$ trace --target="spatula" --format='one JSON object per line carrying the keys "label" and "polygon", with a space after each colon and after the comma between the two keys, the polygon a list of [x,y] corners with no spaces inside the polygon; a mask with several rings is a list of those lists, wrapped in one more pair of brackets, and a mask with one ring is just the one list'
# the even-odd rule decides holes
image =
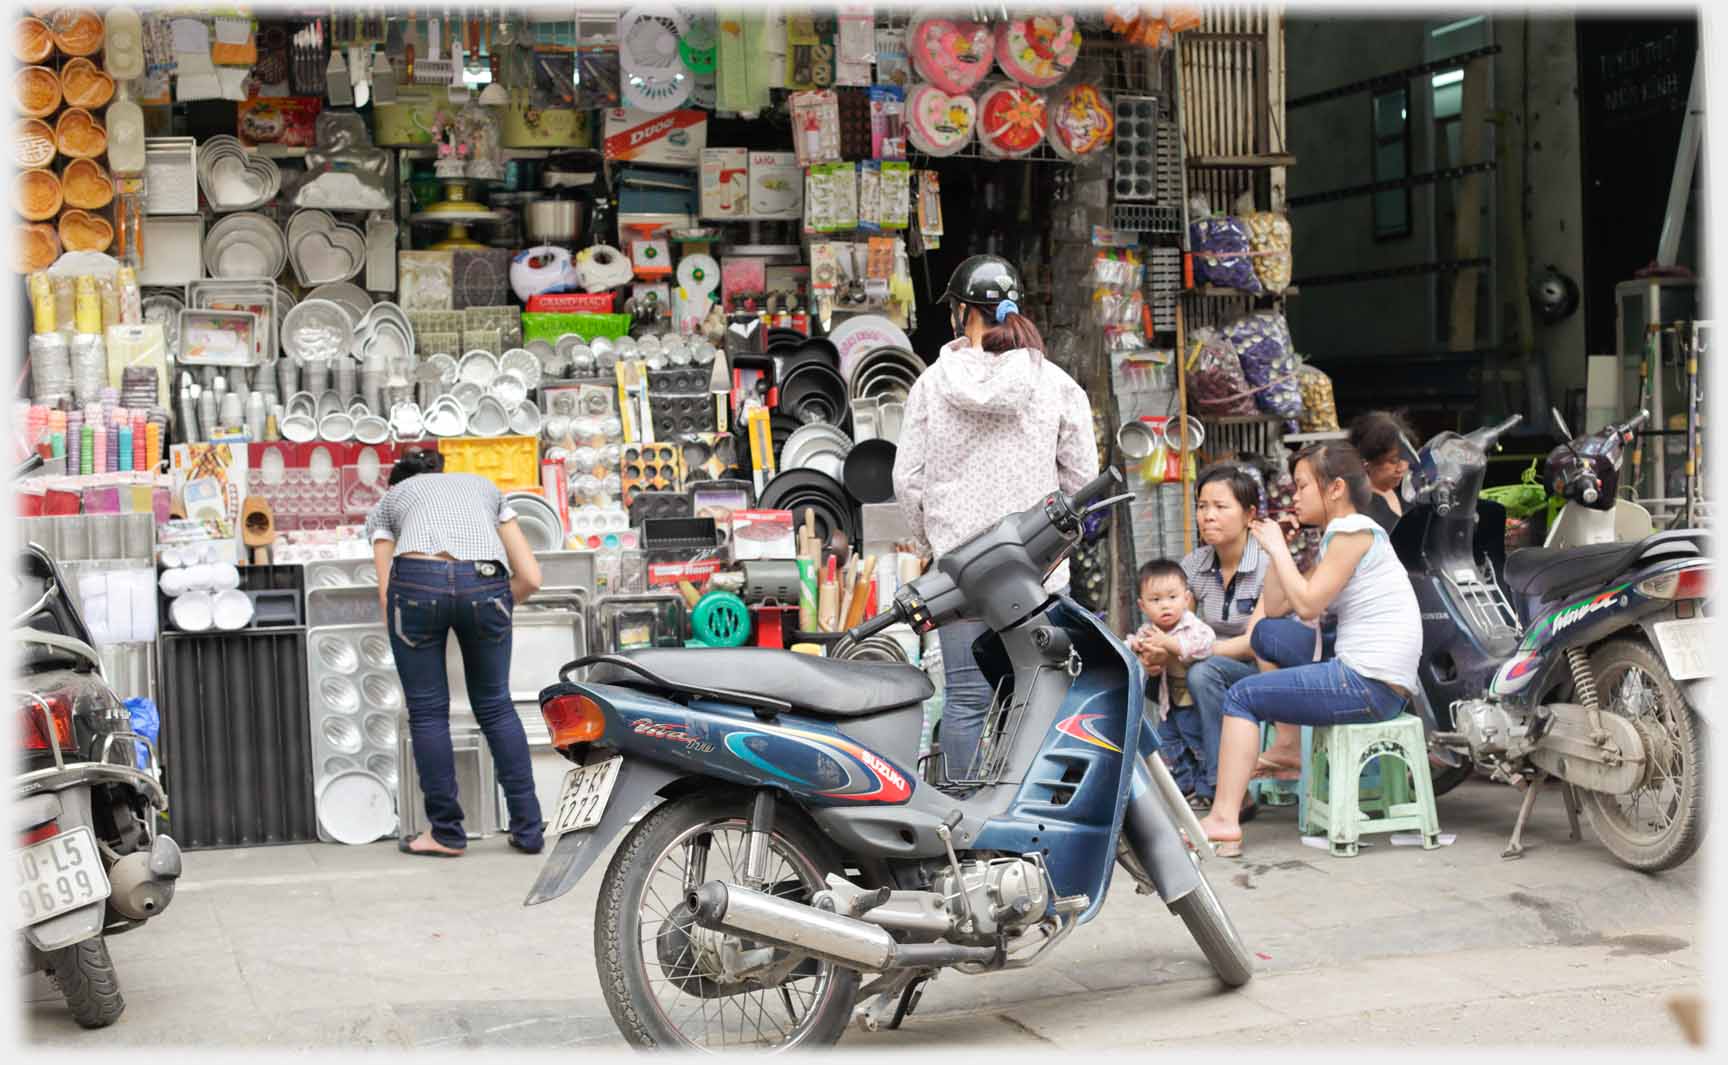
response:
{"label": "spatula", "polygon": [[730,390],[730,374],[727,367],[727,360],[724,353],[717,353],[712,364],[709,386],[709,391],[714,397],[716,413],[716,432],[725,434],[728,430],[728,413]]}

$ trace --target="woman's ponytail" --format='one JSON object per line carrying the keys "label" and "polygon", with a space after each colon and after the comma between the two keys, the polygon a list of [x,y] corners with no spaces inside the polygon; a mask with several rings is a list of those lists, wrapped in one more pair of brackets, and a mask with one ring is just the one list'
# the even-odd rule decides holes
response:
{"label": "woman's ponytail", "polygon": [[1046,350],[1041,334],[1031,320],[1020,313],[1015,301],[1004,299],[988,310],[979,307],[980,312],[997,323],[988,327],[981,340],[983,350],[993,353],[1000,353],[1021,349],[1031,349],[1042,353]]}

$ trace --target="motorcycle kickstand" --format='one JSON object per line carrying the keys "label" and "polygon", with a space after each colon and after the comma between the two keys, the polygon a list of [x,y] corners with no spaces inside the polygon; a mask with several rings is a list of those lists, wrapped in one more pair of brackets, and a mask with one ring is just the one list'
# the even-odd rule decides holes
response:
{"label": "motorcycle kickstand", "polygon": [[909,983],[902,993],[896,1012],[886,1026],[887,1030],[897,1030],[905,1018],[914,1012],[921,999],[924,989],[930,978],[922,975]]}
{"label": "motorcycle kickstand", "polygon": [[1527,785],[1511,837],[1501,857],[1508,860],[1521,858],[1524,850],[1521,838],[1531,812],[1538,792],[1548,777],[1547,770],[1538,770],[1536,778]]}
{"label": "motorcycle kickstand", "polygon": [[1582,839],[1580,822],[1580,800],[1575,786],[1566,782],[1562,787],[1562,794],[1569,823],[1570,834],[1569,838],[1571,842],[1577,842]]}

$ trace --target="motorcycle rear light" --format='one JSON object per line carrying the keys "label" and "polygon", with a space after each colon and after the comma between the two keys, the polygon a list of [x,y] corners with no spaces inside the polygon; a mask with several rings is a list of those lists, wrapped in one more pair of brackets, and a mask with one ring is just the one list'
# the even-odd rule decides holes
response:
{"label": "motorcycle rear light", "polygon": [[549,731],[552,745],[556,750],[580,743],[591,743],[604,736],[605,726],[604,714],[598,703],[589,696],[576,694],[558,695],[542,704],[542,714]]}
{"label": "motorcycle rear light", "polygon": [[20,846],[29,846],[60,834],[56,821],[49,821],[23,833]]}
{"label": "motorcycle rear light", "polygon": [[1637,585],[1638,593],[1651,598],[1673,600],[1705,599],[1711,591],[1711,566],[1700,565],[1646,579]]}
{"label": "motorcycle rear light", "polygon": [[[24,749],[31,751],[48,751],[52,742],[62,750],[76,749],[72,724],[73,718],[71,701],[64,694],[51,693],[36,697],[26,697],[21,701],[20,710]],[[48,707],[44,715],[43,703]]]}

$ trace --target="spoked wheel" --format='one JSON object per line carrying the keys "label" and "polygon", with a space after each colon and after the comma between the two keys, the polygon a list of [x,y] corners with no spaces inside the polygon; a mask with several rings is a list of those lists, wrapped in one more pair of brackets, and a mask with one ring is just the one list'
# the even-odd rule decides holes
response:
{"label": "spoked wheel", "polygon": [[1203,869],[1199,869],[1199,887],[1169,905],[1169,909],[1180,917],[1207,959],[1211,963],[1221,982],[1230,987],[1239,987],[1249,982],[1253,974],[1253,963],[1249,952],[1206,878]]}
{"label": "spoked wheel", "polygon": [[1599,648],[1590,658],[1602,709],[1634,720],[1645,739],[1649,769],[1640,788],[1621,795],[1583,790],[1585,812],[1602,843],[1622,862],[1643,872],[1659,872],[1686,862],[1700,846],[1705,828],[1704,734],[1702,724],[1655,651],[1639,640],[1613,640]]}
{"label": "spoked wheel", "polygon": [[795,812],[781,807],[767,851],[762,885],[745,881],[749,806],[747,800],[691,797],[666,803],[641,821],[618,849],[601,886],[595,931],[595,950],[604,998],[624,1037],[635,1045],[695,1050],[778,1049],[836,1043],[850,1020],[860,984],[858,971],[696,926],[686,899],[692,890],[711,879],[754,888],[806,904],[830,872],[841,871],[826,846]]}

